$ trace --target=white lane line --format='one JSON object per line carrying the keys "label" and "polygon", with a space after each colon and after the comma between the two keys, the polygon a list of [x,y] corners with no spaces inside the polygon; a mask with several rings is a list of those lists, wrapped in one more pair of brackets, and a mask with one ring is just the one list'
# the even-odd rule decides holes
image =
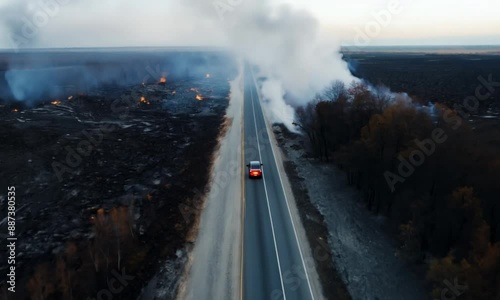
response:
{"label": "white lane line", "polygon": [[[241,236],[240,271],[240,300],[243,300],[244,286],[244,250],[245,228],[246,205],[245,192],[245,169],[241,165],[241,206]],[[245,166],[244,140],[245,142],[244,121],[244,104],[245,99],[244,86],[243,87],[242,99],[241,108],[241,139],[240,143],[241,147],[241,163]],[[245,78],[244,66],[243,69],[243,73],[242,78],[244,84],[246,77]]]}
{"label": "white lane line", "polygon": [[[269,199],[265,179],[265,173],[263,169],[262,172],[262,177],[264,185],[265,192],[268,210],[270,218],[272,232],[274,245],[275,249],[279,272],[282,291],[283,293],[283,300],[286,300],[286,296],[285,291],[282,274],[279,256],[278,252],[277,245],[274,228],[272,215],[270,207]],[[252,107],[254,120],[254,124],[256,132],[258,150],[259,154],[259,158],[262,163],[262,158],[259,139],[258,134],[258,128],[257,130],[255,111],[253,93],[253,86],[250,90],[251,94]]]}
{"label": "white lane line", "polygon": [[[270,142],[274,160],[275,160],[278,175],[279,175],[280,182],[286,202],[287,207],[290,218],[292,225],[295,237],[299,251],[303,267],[311,297],[314,300],[315,298],[312,289],[305,262],[301,248],[297,233],[292,217],[290,208],[288,202],[288,198],[287,198],[282,179],[278,166],[274,149],[271,143],[271,134],[267,125],[266,124],[266,129],[268,133],[269,138],[269,142]],[[257,83],[252,69],[251,71],[252,75],[255,86],[257,89]],[[258,92],[257,95],[261,103],[260,95]],[[255,117],[255,109],[254,111],[254,119]],[[263,116],[265,120],[265,116],[263,115]],[[253,102],[253,97],[252,100]]]}

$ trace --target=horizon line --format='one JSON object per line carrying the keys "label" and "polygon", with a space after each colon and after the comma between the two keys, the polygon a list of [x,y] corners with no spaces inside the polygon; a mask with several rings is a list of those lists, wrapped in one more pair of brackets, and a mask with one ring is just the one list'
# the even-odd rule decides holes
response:
{"label": "horizon line", "polygon": [[[4,48],[0,47],[0,51],[3,50],[12,50],[16,51],[35,50],[49,50],[72,49],[131,49],[135,48],[140,49],[147,49],[158,48],[162,49],[177,48],[188,48],[197,49],[201,48],[222,49],[229,49],[232,47],[224,46],[216,46],[200,45],[196,46],[188,45],[178,45],[174,46],[86,46],[64,47],[48,47],[14,48]],[[427,45],[415,44],[398,44],[376,45],[367,45],[361,46],[350,44],[342,44],[338,47],[355,47],[360,48],[383,47],[414,47],[418,48],[431,47],[500,47],[500,43],[498,44],[431,44]]]}

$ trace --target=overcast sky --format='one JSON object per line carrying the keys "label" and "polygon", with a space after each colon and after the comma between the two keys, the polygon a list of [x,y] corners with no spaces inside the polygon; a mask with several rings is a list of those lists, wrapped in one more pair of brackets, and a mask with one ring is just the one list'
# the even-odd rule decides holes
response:
{"label": "overcast sky", "polygon": [[[227,43],[223,26],[232,26],[225,23],[225,17],[238,14],[238,10],[244,9],[253,0],[206,0],[202,9],[193,9],[189,6],[202,0],[58,0],[65,3],[54,8],[48,17],[39,3],[53,3],[57,0],[0,0],[0,48],[13,48],[12,36],[31,47],[99,47],[134,46],[223,46]],[[500,45],[500,1],[494,0],[394,0],[351,0],[347,1],[331,0],[268,0],[274,4],[289,3],[294,9],[305,10],[317,19],[321,37],[346,45]]]}

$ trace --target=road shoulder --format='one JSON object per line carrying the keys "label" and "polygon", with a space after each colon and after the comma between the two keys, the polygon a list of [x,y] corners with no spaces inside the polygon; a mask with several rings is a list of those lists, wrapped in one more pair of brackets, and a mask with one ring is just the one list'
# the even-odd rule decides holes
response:
{"label": "road shoulder", "polygon": [[282,146],[280,132],[275,129],[280,127],[273,126],[270,136],[272,146],[275,150],[276,158],[280,173],[283,174],[283,185],[288,198],[293,221],[297,229],[297,234],[300,240],[300,244],[306,260],[307,271],[311,279],[316,299],[334,299],[343,300],[352,299],[334,264],[329,239],[328,229],[320,212],[311,203],[307,189],[304,187],[303,180],[298,174],[294,162],[289,160]]}
{"label": "road shoulder", "polygon": [[[324,218],[322,223],[326,225],[330,248],[333,255],[332,260],[337,272],[353,299],[382,299],[393,300],[405,299],[412,300],[427,299],[425,284],[406,262],[398,254],[397,244],[383,229],[384,217],[371,215],[365,208],[361,200],[362,194],[346,184],[345,175],[331,164],[318,164],[306,156],[299,138],[280,127],[275,127],[280,144],[287,156],[295,165],[295,172],[299,178],[298,182],[291,181],[293,185],[301,186],[309,196],[309,205],[313,206],[321,217],[318,221]],[[307,218],[313,219],[312,215],[307,214]],[[299,206],[300,212],[306,210]]]}

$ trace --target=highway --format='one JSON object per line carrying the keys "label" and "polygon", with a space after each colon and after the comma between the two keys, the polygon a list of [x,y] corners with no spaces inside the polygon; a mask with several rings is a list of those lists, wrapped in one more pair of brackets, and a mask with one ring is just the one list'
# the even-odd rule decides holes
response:
{"label": "highway", "polygon": [[267,127],[261,106],[255,80],[250,67],[246,66],[244,81],[244,142],[243,162],[245,166],[249,161],[256,160],[263,162],[263,179],[249,179],[246,169],[244,173],[244,210],[242,260],[242,283],[241,298],[251,300],[278,299],[299,300],[315,299],[309,276],[305,271],[306,265],[299,243],[296,230],[292,221],[290,209],[283,185],[282,178],[278,170],[275,154],[270,142],[269,135],[270,131]]}

